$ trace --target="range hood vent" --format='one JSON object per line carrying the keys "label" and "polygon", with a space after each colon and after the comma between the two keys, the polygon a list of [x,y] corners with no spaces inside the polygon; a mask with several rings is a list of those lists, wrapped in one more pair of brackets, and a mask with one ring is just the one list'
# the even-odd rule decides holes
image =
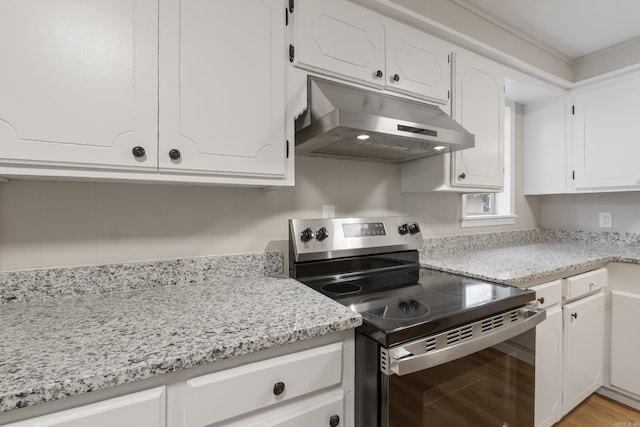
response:
{"label": "range hood vent", "polygon": [[308,77],[308,109],[296,122],[296,154],[346,158],[394,163],[475,147],[474,136],[467,131],[439,108],[431,105],[389,95],[376,91],[363,89],[313,77]]}

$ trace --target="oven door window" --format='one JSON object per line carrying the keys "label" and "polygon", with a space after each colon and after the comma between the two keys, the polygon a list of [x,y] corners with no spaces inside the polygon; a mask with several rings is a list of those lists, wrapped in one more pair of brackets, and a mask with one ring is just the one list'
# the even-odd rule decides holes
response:
{"label": "oven door window", "polygon": [[530,353],[519,346],[513,347],[506,343],[499,345],[441,365],[411,374],[402,376],[393,375],[388,377],[389,405],[389,427],[425,427],[429,426],[466,427],[472,426],[519,427],[534,426],[534,386],[535,372]]}

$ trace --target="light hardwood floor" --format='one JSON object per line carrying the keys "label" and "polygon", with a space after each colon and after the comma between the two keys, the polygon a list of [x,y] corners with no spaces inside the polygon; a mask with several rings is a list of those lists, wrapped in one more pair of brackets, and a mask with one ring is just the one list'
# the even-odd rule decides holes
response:
{"label": "light hardwood floor", "polygon": [[593,394],[566,416],[558,423],[553,427],[640,427],[640,412],[634,409],[616,402],[597,394]]}

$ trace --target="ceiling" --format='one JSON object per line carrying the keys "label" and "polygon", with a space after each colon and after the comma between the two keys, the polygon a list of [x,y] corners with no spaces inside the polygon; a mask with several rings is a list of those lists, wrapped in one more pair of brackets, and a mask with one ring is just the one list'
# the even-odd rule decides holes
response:
{"label": "ceiling", "polygon": [[485,18],[516,34],[534,41],[546,50],[570,62],[574,62],[585,56],[620,43],[640,37],[640,1],[636,0],[451,0],[457,4],[471,9]]}

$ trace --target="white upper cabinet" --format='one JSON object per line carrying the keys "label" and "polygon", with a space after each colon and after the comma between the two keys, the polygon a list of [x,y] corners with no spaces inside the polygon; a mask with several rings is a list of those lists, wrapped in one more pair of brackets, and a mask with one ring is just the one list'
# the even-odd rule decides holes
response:
{"label": "white upper cabinet", "polygon": [[439,104],[448,104],[451,86],[450,75],[450,50],[449,45],[425,33],[376,14],[366,9],[343,0],[318,1],[312,0],[296,0],[294,18],[295,23],[294,62],[296,66],[345,79],[418,97]]}
{"label": "white upper cabinet", "polygon": [[[5,0],[0,3],[0,55],[3,60],[0,72],[0,162],[4,165],[22,165],[76,168],[97,168],[139,170],[155,170],[157,166],[157,75],[158,3],[153,0],[61,0],[53,2],[45,0]],[[139,157],[133,155],[133,147],[141,147],[145,153]]]}
{"label": "white upper cabinet", "polygon": [[475,136],[475,148],[455,152],[451,170],[451,186],[491,189],[501,191],[504,179],[504,109],[505,105],[504,88],[504,70],[497,64],[482,60],[474,55],[456,53],[454,63],[455,74],[453,115],[454,119]]}
{"label": "white upper cabinet", "polygon": [[286,170],[286,60],[285,2],[281,0],[249,0],[238,2],[182,0],[160,0],[160,102],[159,169],[161,173],[217,174],[275,178],[284,178]]}
{"label": "white upper cabinet", "polygon": [[427,34],[403,25],[395,23],[388,23],[386,27],[386,74],[385,85],[387,89],[421,97],[440,104],[447,104],[449,101],[451,85],[450,58],[450,48],[441,41]]}
{"label": "white upper cabinet", "polygon": [[575,112],[572,118],[573,126],[573,159],[575,175],[574,185],[576,191],[593,190],[599,191],[640,188],[640,164],[637,160],[640,156],[640,136],[636,128],[640,114],[640,77],[589,89],[576,90],[572,104]]}
{"label": "white upper cabinet", "polygon": [[433,156],[402,163],[401,187],[403,192],[422,192],[441,191],[464,192],[494,192],[502,190],[504,178],[504,116],[505,112],[504,81],[504,71],[500,66],[469,53],[455,53],[453,57],[454,80],[452,102],[452,117],[467,130],[475,135],[475,147],[439,156]]}
{"label": "white upper cabinet", "polygon": [[366,84],[383,87],[385,82],[384,27],[378,15],[361,7],[342,0],[296,0],[293,16],[295,32],[294,43],[294,62],[297,66],[316,71],[328,71],[343,78],[362,81]]}
{"label": "white upper cabinet", "polygon": [[567,193],[570,175],[568,171],[567,138],[567,99],[556,99],[551,101],[524,106],[524,195],[551,194]]}
{"label": "white upper cabinet", "polygon": [[164,181],[262,186],[293,184],[293,156],[288,156],[288,139],[293,140],[293,118],[287,120],[287,30],[285,0],[249,0],[238,2],[179,0],[63,0],[52,2],[41,0],[0,2],[0,52],[6,66],[0,68],[0,175],[92,179]]}

